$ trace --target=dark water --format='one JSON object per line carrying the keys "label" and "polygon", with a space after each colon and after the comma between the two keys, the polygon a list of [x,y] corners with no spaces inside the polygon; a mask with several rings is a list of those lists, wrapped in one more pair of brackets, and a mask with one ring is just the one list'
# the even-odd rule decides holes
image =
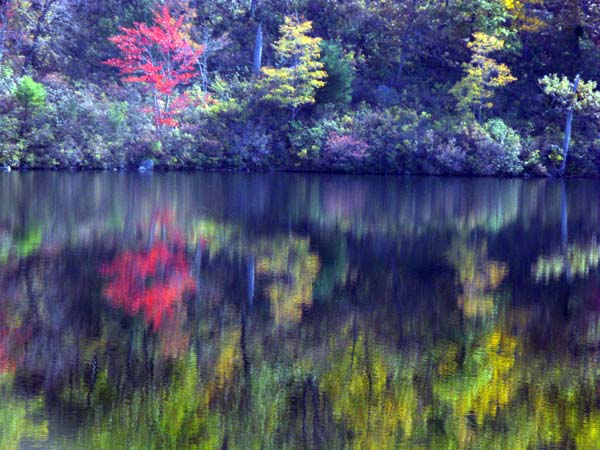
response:
{"label": "dark water", "polygon": [[15,173],[0,175],[0,449],[553,449],[599,449],[600,445],[600,183],[591,181],[572,181],[357,177],[290,175],[156,174],[152,175]]}

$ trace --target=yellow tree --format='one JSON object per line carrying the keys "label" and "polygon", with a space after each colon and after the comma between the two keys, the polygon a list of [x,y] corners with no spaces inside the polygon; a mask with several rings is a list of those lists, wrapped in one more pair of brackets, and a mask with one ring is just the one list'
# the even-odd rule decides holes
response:
{"label": "yellow tree", "polygon": [[494,52],[501,50],[504,46],[504,40],[483,33],[479,32],[473,34],[473,40],[467,44],[472,53],[471,62],[464,64],[465,75],[450,91],[458,100],[458,109],[464,112],[469,111],[476,112],[480,123],[483,108],[491,108],[494,104],[490,101],[493,97],[495,89],[507,85],[517,79],[512,75],[508,66],[493,59],[489,55]]}
{"label": "yellow tree", "polygon": [[260,81],[260,85],[265,91],[264,100],[272,101],[291,110],[293,121],[301,105],[314,103],[316,90],[324,86],[324,79],[328,76],[320,59],[320,47],[321,39],[309,36],[312,29],[312,24],[309,20],[303,22],[291,17],[286,17],[284,24],[280,27],[281,37],[273,46],[280,63],[279,67],[263,67],[262,72],[263,76]]}
{"label": "yellow tree", "polygon": [[542,9],[544,1],[542,0],[503,0],[504,5],[513,18],[515,24],[518,30],[524,32],[536,32],[540,30],[545,26],[545,22],[540,18],[535,16],[536,9]]}

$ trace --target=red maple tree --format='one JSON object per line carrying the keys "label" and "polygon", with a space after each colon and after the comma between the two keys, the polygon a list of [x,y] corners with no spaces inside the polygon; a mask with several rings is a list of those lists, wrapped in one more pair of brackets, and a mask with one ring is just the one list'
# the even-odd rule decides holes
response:
{"label": "red maple tree", "polygon": [[132,28],[121,27],[122,34],[109,38],[116,45],[122,54],[120,58],[109,59],[103,63],[119,69],[126,82],[141,83],[148,87],[153,97],[153,103],[149,110],[153,115],[158,132],[163,125],[170,126],[178,126],[176,117],[190,102],[188,96],[177,92],[180,87],[187,84],[199,74],[196,65],[205,48],[191,40],[184,25],[184,16],[174,19],[167,7],[154,11],[154,24],[150,25],[136,22]]}

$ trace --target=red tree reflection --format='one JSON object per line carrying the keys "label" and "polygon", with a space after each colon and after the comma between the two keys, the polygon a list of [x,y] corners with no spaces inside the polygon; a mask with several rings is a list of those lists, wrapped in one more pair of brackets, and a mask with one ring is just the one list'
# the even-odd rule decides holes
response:
{"label": "red tree reflection", "polygon": [[15,372],[17,365],[23,357],[25,345],[29,336],[29,329],[21,325],[16,325],[15,322],[20,323],[22,320],[11,320],[3,309],[8,306],[0,302],[0,375]]}
{"label": "red tree reflection", "polygon": [[170,214],[159,213],[153,217],[153,231],[161,235],[161,239],[153,242],[148,250],[132,251],[123,251],[116,256],[113,262],[102,267],[102,274],[111,279],[104,292],[114,305],[122,308],[128,313],[133,315],[142,312],[147,323],[152,325],[155,331],[159,328],[164,318],[168,315],[172,315],[174,309],[181,300],[185,292],[195,288],[195,282],[190,273],[190,268],[187,261],[180,233],[174,228]]}
{"label": "red tree reflection", "polygon": [[10,330],[4,322],[3,318],[2,311],[0,311],[0,375],[7,373],[12,373],[16,368],[16,362],[12,356],[10,350],[11,347],[10,342]]}

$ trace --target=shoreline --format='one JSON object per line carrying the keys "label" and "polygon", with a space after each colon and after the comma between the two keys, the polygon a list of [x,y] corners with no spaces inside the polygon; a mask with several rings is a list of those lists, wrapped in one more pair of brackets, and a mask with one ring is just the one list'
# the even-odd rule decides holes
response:
{"label": "shoreline", "polygon": [[187,167],[166,167],[158,166],[150,170],[142,170],[134,166],[126,168],[103,168],[85,167],[81,168],[65,167],[46,167],[10,168],[6,170],[0,166],[0,173],[56,172],[67,173],[103,172],[127,174],[136,174],[149,175],[155,173],[209,173],[238,174],[272,174],[276,173],[330,175],[380,176],[411,177],[462,178],[483,178],[506,179],[548,179],[552,180],[571,179],[587,179],[591,180],[600,179],[600,172],[597,176],[589,175],[577,175],[567,174],[563,176],[558,176],[538,174],[500,175],[489,174],[489,175],[464,173],[460,174],[426,173],[411,173],[364,171],[351,171],[316,169],[304,168],[300,169],[288,168],[271,168],[263,169],[233,168]]}

